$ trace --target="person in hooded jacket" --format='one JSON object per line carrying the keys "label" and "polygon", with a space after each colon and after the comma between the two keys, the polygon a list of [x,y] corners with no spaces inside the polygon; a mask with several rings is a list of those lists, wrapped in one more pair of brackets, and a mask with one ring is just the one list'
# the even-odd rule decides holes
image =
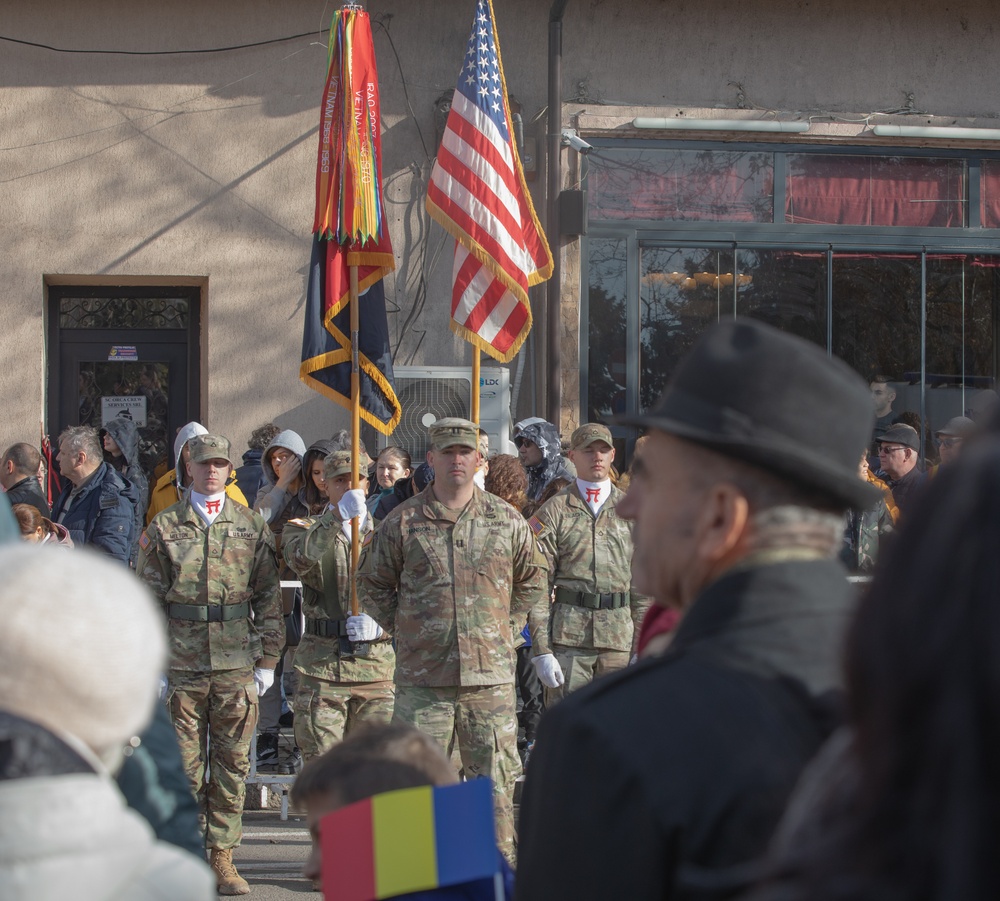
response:
{"label": "person in hooded jacket", "polygon": [[[174,901],[209,901],[216,898],[214,877],[203,859],[157,839],[143,816],[128,807],[112,776],[153,713],[166,656],[166,636],[162,618],[147,590],[130,574],[96,554],[58,551],[25,543],[0,549],[4,579],[0,587],[0,614],[4,620],[0,648],[5,663],[0,675],[0,895],[6,901],[55,901],[69,897],[81,901]],[[38,641],[39,623],[55,616],[61,625]],[[94,648],[100,648],[100,667],[91,663]]]}
{"label": "person in hooded jacket", "polygon": [[522,464],[527,472],[529,481],[527,493],[529,500],[538,500],[549,483],[557,478],[573,479],[576,475],[575,469],[562,455],[558,430],[555,425],[536,416],[520,421],[515,425],[514,438]]}
{"label": "person in hooded jacket", "polygon": [[135,421],[128,417],[118,416],[108,421],[99,431],[105,453],[104,460],[117,472],[134,485],[138,494],[138,503],[135,514],[135,526],[130,561],[133,565],[137,556],[138,540],[144,526],[144,517],[149,501],[149,491],[148,480],[139,462],[139,433]]}
{"label": "person in hooded jacket", "polygon": [[253,507],[258,492],[265,483],[261,460],[265,450],[271,441],[282,429],[273,423],[267,423],[255,429],[248,440],[248,450],[242,455],[243,465],[234,470],[236,483],[246,498],[248,506]]}
{"label": "person in hooded jacket", "polygon": [[[309,512],[305,489],[308,476],[304,464],[307,451],[303,439],[293,430],[283,430],[272,439],[262,455],[262,465],[265,481],[257,495],[254,510],[264,517],[274,537],[281,581],[298,581],[298,576],[284,561],[281,549],[284,527],[289,520],[307,517]],[[286,641],[275,674],[277,685],[283,687],[287,697],[294,697],[297,681],[293,665],[295,649],[301,637],[301,588],[282,587],[281,592],[286,628]],[[282,701],[280,688],[261,698],[257,752],[257,766],[272,768],[279,764],[279,731]],[[301,762],[300,752],[295,748],[290,759],[282,768],[293,772]]]}
{"label": "person in hooded jacket", "polygon": [[[186,464],[189,458],[188,443],[193,437],[208,434],[208,430],[200,423],[193,421],[179,429],[174,445],[175,468],[165,473],[156,483],[153,489],[146,514],[146,525],[149,525],[157,514],[183,499],[190,482]],[[225,490],[226,495],[232,500],[245,506],[250,506],[236,483],[235,471],[229,477]]]}

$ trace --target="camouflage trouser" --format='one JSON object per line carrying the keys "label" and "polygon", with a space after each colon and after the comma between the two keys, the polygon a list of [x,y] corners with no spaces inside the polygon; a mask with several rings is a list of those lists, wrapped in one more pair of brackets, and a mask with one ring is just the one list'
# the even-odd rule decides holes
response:
{"label": "camouflage trouser", "polygon": [[513,865],[514,857],[513,794],[516,780],[522,771],[516,745],[517,725],[513,684],[478,687],[432,687],[397,686],[394,719],[416,726],[437,741],[450,757],[456,740],[466,778],[489,777],[493,782],[496,828],[499,849]]}
{"label": "camouflage trouser", "polygon": [[315,758],[343,739],[355,726],[364,721],[387,723],[393,718],[394,689],[392,681],[361,683],[337,683],[299,673],[297,689],[293,705],[295,739],[305,761]]}
{"label": "camouflage trouser", "polygon": [[198,801],[205,827],[206,847],[214,849],[228,849],[239,845],[242,835],[242,817],[245,792],[245,780],[249,772],[249,749],[257,721],[258,699],[252,668],[197,673],[170,670],[168,705],[179,743],[184,767]]}
{"label": "camouflage trouser", "polygon": [[562,669],[565,679],[564,685],[554,689],[545,687],[544,694],[546,708],[550,708],[568,694],[588,684],[598,677],[621,670],[627,666],[631,656],[629,652],[615,650],[571,647],[553,644],[552,651]]}

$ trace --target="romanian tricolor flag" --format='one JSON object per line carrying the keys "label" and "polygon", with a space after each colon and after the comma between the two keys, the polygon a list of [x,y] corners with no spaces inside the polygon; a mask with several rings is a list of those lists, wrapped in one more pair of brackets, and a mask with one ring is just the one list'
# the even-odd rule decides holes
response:
{"label": "romanian tricolor flag", "polygon": [[503,897],[494,893],[502,866],[495,839],[491,781],[478,778],[461,784],[436,788],[429,786],[384,793],[335,811],[320,820],[323,889],[325,901],[373,901],[467,883],[485,882],[490,897]]}

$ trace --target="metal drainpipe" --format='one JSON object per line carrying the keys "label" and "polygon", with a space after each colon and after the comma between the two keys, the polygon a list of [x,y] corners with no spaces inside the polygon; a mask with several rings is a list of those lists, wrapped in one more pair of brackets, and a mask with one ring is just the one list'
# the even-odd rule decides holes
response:
{"label": "metal drainpipe", "polygon": [[555,0],[551,8],[549,26],[548,117],[548,165],[547,214],[548,238],[553,256],[553,273],[547,284],[547,352],[545,361],[547,376],[547,419],[560,429],[562,400],[561,381],[561,231],[559,219],[559,198],[562,180],[561,151],[562,115],[561,104],[562,19],[568,0]]}

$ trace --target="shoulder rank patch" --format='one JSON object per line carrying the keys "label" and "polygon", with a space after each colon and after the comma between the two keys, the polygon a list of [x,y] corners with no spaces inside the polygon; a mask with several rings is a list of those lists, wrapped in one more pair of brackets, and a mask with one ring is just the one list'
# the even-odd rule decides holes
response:
{"label": "shoulder rank patch", "polygon": [[528,521],[528,524],[534,534],[537,536],[545,530],[546,526],[533,515]]}
{"label": "shoulder rank patch", "polygon": [[138,542],[140,549],[145,550],[151,543],[150,539],[146,530],[144,530]]}
{"label": "shoulder rank patch", "polygon": [[307,528],[311,525],[311,521],[303,518],[293,518],[287,521],[286,525],[291,525],[300,527]]}

